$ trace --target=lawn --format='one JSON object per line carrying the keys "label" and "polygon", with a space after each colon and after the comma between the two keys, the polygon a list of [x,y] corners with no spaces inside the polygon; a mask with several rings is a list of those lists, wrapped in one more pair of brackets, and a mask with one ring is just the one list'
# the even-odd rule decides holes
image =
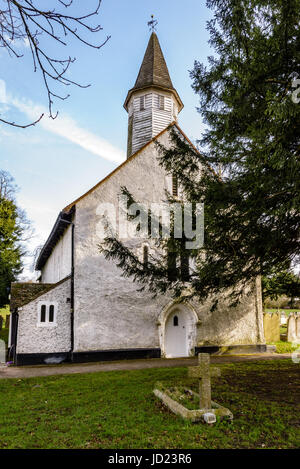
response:
{"label": "lawn", "polygon": [[265,312],[274,313],[285,313],[287,317],[290,313],[299,312],[300,310],[300,308],[296,309],[292,309],[272,308],[267,308],[263,311]]}
{"label": "lawn", "polygon": [[70,375],[42,378],[0,380],[0,448],[161,448],[176,448],[180,449],[203,448],[295,448],[300,441],[299,424],[299,365],[289,360],[276,361],[220,365],[222,376],[213,380],[213,399],[229,408],[234,414],[233,423],[222,421],[212,426],[185,422],[165,409],[152,393],[156,381],[166,382],[172,385],[180,383],[191,385],[196,390],[195,383],[188,380],[186,368],[178,368],[107,372],[79,375]]}

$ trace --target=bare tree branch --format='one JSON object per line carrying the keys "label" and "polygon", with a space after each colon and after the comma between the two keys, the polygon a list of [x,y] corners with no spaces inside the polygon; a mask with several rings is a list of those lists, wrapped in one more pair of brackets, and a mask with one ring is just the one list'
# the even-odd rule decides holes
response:
{"label": "bare tree branch", "polygon": [[[56,92],[53,87],[57,83],[66,86],[75,85],[82,88],[90,87],[90,84],[81,84],[68,78],[66,74],[70,66],[77,58],[69,56],[65,58],[53,57],[48,51],[47,45],[52,46],[53,42],[68,48],[68,42],[72,37],[91,48],[100,49],[106,44],[110,36],[100,43],[96,44],[90,41],[87,36],[91,33],[96,33],[103,30],[100,24],[93,25],[92,20],[98,15],[102,0],[96,0],[96,8],[81,16],[63,13],[59,8],[67,9],[72,7],[74,0],[53,0],[49,1],[55,6],[51,9],[41,9],[39,0],[0,0],[0,46],[6,49],[8,53],[17,58],[23,57],[17,49],[20,42],[28,43],[31,53],[34,72],[39,71],[47,93],[49,115],[54,120],[57,116],[59,111],[53,112],[53,98],[64,100],[70,96]],[[32,123],[23,125],[1,119],[0,122],[20,128],[27,128],[36,124],[43,118],[43,114]],[[47,39],[46,46],[41,38]]]}

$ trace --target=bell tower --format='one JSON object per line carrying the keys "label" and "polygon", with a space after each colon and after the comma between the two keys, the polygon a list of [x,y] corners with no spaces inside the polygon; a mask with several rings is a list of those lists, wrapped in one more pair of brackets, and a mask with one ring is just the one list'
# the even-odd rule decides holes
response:
{"label": "bell tower", "polygon": [[137,151],[171,123],[177,120],[177,116],[184,106],[176,90],[173,86],[165,60],[156,33],[153,31],[150,38],[138,76],[135,85],[128,93],[125,101],[124,106],[129,115],[128,130],[127,158]]}

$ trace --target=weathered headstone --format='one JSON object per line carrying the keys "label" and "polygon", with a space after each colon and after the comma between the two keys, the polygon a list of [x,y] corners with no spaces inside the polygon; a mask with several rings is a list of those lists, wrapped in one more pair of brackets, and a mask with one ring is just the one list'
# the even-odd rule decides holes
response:
{"label": "weathered headstone", "polygon": [[280,322],[281,325],[286,325],[287,323],[287,317],[285,313],[281,313]]}
{"label": "weathered headstone", "polygon": [[296,338],[296,317],[294,313],[291,313],[288,318],[287,327],[287,341],[290,342],[295,342]]}
{"label": "weathered headstone", "polygon": [[0,314],[0,330],[2,330],[4,320],[2,316]]}
{"label": "weathered headstone", "polygon": [[300,343],[300,313],[298,313],[300,312],[296,313],[296,342],[299,343]]}
{"label": "weathered headstone", "polygon": [[293,313],[289,315],[289,316],[287,324],[287,338],[288,342],[299,342],[300,344],[300,314],[298,313]]}
{"label": "weathered headstone", "polygon": [[7,315],[6,317],[5,324],[5,328],[9,328],[10,320],[10,315]]}
{"label": "weathered headstone", "polygon": [[265,313],[263,319],[264,331],[265,339],[267,343],[272,342],[276,342],[280,341],[280,315],[277,313]]}
{"label": "weathered headstone", "polygon": [[1,366],[5,365],[6,361],[6,345],[4,341],[2,340],[0,340],[0,366]]}
{"label": "weathered headstone", "polygon": [[200,409],[211,409],[211,377],[216,376],[220,376],[220,369],[215,367],[210,367],[210,355],[206,353],[199,353],[198,358],[198,366],[188,367],[188,376],[191,378],[197,378],[199,381],[199,391]]}

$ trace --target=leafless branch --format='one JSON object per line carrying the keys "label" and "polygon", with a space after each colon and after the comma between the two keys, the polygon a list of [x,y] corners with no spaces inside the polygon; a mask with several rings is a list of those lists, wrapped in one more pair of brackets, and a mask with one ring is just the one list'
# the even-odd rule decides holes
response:
{"label": "leafless branch", "polygon": [[[66,86],[75,85],[85,89],[90,84],[81,84],[67,77],[66,74],[71,64],[75,61],[75,57],[60,58],[54,57],[49,53],[47,45],[51,47],[53,42],[68,48],[68,40],[73,37],[89,47],[99,49],[103,47],[109,39],[109,35],[99,44],[92,43],[88,37],[90,33],[96,33],[103,30],[100,24],[92,25],[92,19],[98,15],[102,0],[96,0],[96,8],[82,16],[63,13],[60,8],[68,9],[72,7],[74,0],[53,0],[49,1],[54,5],[52,9],[42,9],[38,6],[41,2],[37,0],[0,0],[0,47],[4,47],[11,55],[17,58],[23,57],[18,50],[20,42],[27,43],[31,53],[34,71],[40,71],[47,94],[49,115],[54,120],[59,112],[53,112],[53,98],[64,100],[68,98],[69,94],[64,95],[55,91],[53,87],[55,83]],[[17,127],[24,128],[33,126],[39,122],[43,116],[42,114],[36,121],[26,125],[20,125],[0,118],[0,122]],[[43,38],[47,39],[46,45],[42,42]]]}

